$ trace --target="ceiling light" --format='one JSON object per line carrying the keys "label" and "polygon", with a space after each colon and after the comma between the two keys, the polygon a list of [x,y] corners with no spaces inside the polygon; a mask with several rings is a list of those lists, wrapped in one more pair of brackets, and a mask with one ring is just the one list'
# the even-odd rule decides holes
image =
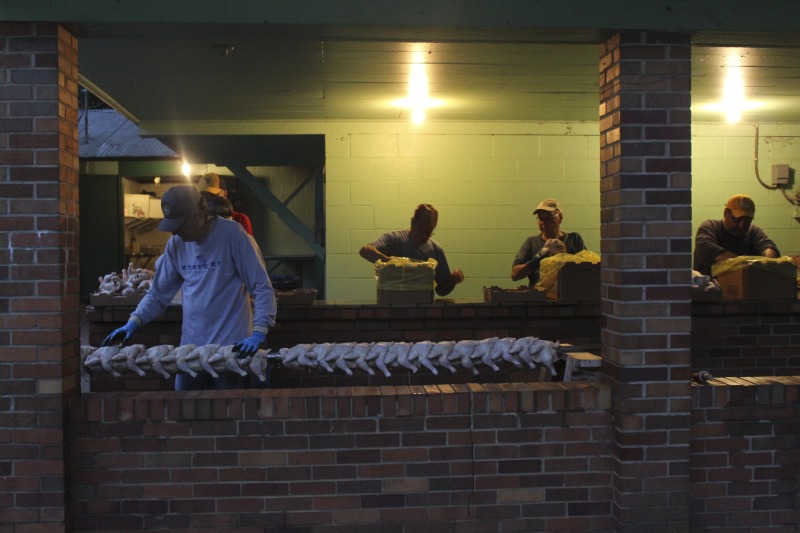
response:
{"label": "ceiling light", "polygon": [[721,112],[725,114],[727,122],[731,124],[738,123],[741,119],[742,113],[748,111],[761,107],[760,103],[746,100],[744,92],[744,84],[741,67],[739,63],[740,54],[738,49],[734,49],[728,57],[728,62],[721,101],[708,104],[703,107],[710,111]]}
{"label": "ceiling light", "polygon": [[417,51],[413,54],[410,67],[409,86],[408,96],[406,98],[396,101],[395,104],[406,109],[410,110],[412,119],[415,124],[421,124],[426,118],[426,109],[442,105],[440,101],[429,97],[429,90],[427,72],[427,65],[425,62],[425,53]]}
{"label": "ceiling light", "polygon": [[184,175],[188,179],[190,176],[191,171],[191,167],[188,163],[184,161],[181,168],[183,176]]}

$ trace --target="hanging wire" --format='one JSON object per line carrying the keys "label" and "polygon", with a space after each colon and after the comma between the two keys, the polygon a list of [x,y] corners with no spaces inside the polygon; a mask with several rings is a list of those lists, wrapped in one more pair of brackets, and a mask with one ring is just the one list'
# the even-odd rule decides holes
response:
{"label": "hanging wire", "polygon": [[794,205],[800,205],[800,193],[796,193],[794,197],[790,197],[787,193],[786,188],[779,185],[769,185],[762,180],[759,173],[758,163],[759,157],[759,125],[756,121],[755,126],[754,157],[754,168],[755,176],[761,186],[769,190],[774,190],[779,189],[788,202]]}

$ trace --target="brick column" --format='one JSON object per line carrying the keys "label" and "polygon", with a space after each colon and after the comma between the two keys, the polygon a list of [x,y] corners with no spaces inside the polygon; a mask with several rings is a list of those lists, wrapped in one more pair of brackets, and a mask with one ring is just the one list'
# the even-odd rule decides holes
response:
{"label": "brick column", "polygon": [[691,305],[689,288],[691,271],[691,124],[690,101],[691,48],[689,34],[658,34],[634,31],[617,34],[601,47],[600,86],[602,310],[605,322],[601,335],[606,377],[612,385],[612,406],[614,418],[614,517],[617,531],[689,531],[690,341]]}
{"label": "brick column", "polygon": [[65,428],[66,404],[78,394],[79,301],[78,220],[77,39],[55,24],[0,23],[0,420],[0,513],[3,531],[47,533],[66,530],[68,473]]}

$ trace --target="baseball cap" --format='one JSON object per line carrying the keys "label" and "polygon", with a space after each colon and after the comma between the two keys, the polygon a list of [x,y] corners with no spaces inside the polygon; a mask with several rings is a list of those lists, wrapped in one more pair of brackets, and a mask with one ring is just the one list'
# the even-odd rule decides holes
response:
{"label": "baseball cap", "polygon": [[182,227],[186,220],[187,216],[193,213],[197,210],[200,200],[200,194],[193,186],[187,185],[170,187],[163,195],[161,201],[161,207],[164,218],[159,224],[158,229],[167,232],[172,232],[176,231]]}
{"label": "baseball cap", "polygon": [[738,218],[744,216],[753,218],[755,214],[755,205],[753,201],[749,196],[742,194],[737,194],[729,198],[725,206],[726,208],[731,210],[734,216]]}
{"label": "baseball cap", "polygon": [[221,179],[219,175],[212,172],[202,175],[198,183],[198,189],[200,192],[207,191],[213,194],[219,194],[222,192],[221,183]]}
{"label": "baseball cap", "polygon": [[545,211],[552,212],[557,210],[563,214],[563,210],[560,203],[554,199],[546,199],[539,203],[533,213],[535,216],[538,211]]}

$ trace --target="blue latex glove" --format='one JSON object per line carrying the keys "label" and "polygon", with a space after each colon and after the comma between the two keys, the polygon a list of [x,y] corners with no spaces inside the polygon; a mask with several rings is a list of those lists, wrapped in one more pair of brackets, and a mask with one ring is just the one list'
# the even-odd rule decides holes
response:
{"label": "blue latex glove", "polygon": [[114,344],[125,344],[130,339],[132,335],[138,327],[137,323],[131,320],[124,326],[115,330],[103,340],[101,346],[108,346]]}
{"label": "blue latex glove", "polygon": [[254,332],[251,336],[241,341],[234,346],[233,351],[238,352],[240,358],[254,355],[258,350],[266,341],[267,337],[266,334],[259,332]]}

